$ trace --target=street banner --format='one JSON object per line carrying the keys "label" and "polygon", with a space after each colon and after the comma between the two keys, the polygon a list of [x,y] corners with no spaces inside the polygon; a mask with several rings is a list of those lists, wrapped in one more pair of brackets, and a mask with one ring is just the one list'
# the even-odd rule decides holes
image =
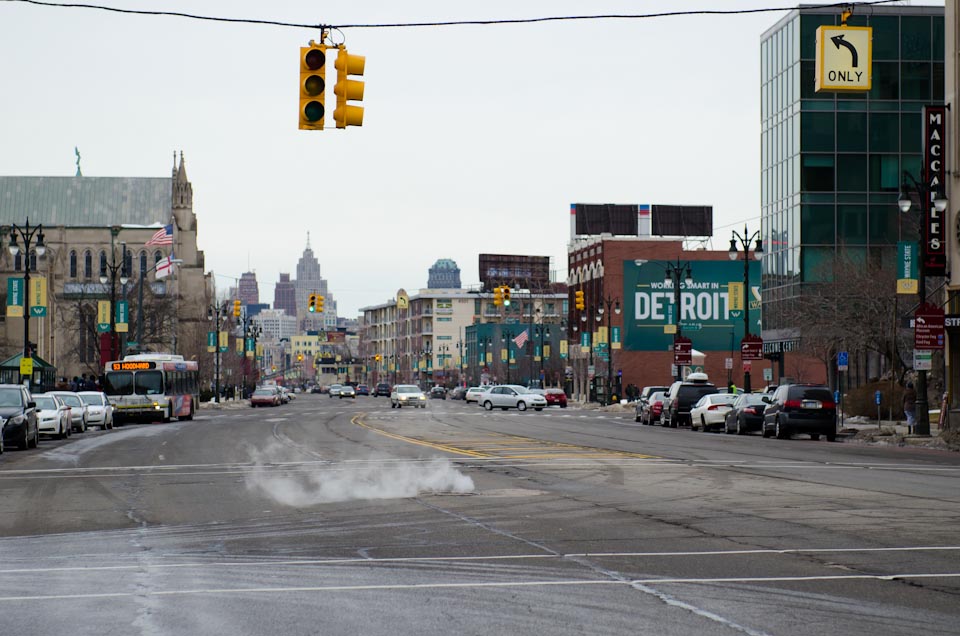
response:
{"label": "street banner", "polygon": [[35,276],[31,278],[30,288],[30,317],[47,317],[47,279],[43,276]]}
{"label": "street banner", "polygon": [[729,300],[729,309],[732,311],[742,311],[744,307],[744,287],[743,282],[732,281],[727,283]]}
{"label": "street banner", "polygon": [[545,359],[549,359],[551,355],[551,350],[552,348],[550,344],[544,344],[542,354]]}
{"label": "street banner", "polygon": [[242,354],[244,351],[245,339],[241,337],[237,337],[235,340],[235,345],[236,349],[235,350],[237,354]]}
{"label": "street banner", "polygon": [[221,353],[226,353],[229,349],[229,332],[225,331],[219,331],[219,348]]}
{"label": "street banner", "polygon": [[612,349],[621,349],[622,344],[621,341],[621,328],[616,326],[612,327]]}
{"label": "street banner", "polygon": [[925,272],[926,276],[941,276],[946,274],[946,211],[937,211],[931,200],[935,194],[945,196],[946,158],[946,107],[942,105],[928,105],[923,107],[923,121],[924,177],[921,192],[921,202],[924,214]]}
{"label": "street banner", "polygon": [[919,256],[917,243],[913,241],[898,241],[897,278],[896,294],[917,294],[919,290],[918,287],[918,260]]}
{"label": "street banner", "polygon": [[216,332],[209,331],[207,335],[207,353],[214,353],[216,350]]}
{"label": "street banner", "polygon": [[501,362],[506,362],[508,359],[508,353],[506,349],[502,349],[500,350],[501,358]]}
{"label": "street banner", "polygon": [[117,302],[115,317],[115,325],[117,333],[127,333],[129,329],[129,318],[128,301],[122,300]]}
{"label": "street banner", "polygon": [[24,278],[12,277],[7,279],[7,317],[23,317],[24,313]]}
{"label": "street banner", "polygon": [[608,334],[607,329],[604,325],[598,329],[596,342],[600,344],[604,344],[608,342],[607,337]]}
{"label": "street banner", "polygon": [[584,332],[582,333],[581,334],[581,341],[580,345],[583,349],[589,346],[589,334],[585,332]]}
{"label": "street banner", "polygon": [[[749,311],[750,332],[758,333],[761,327],[761,269],[759,261],[751,260],[748,265],[750,287],[744,290],[744,308],[733,309],[730,297],[730,282],[734,282],[733,296],[737,295],[737,283],[744,278],[744,262],[725,260],[694,260],[689,262],[691,273],[691,285],[680,280],[680,332],[692,339],[696,348],[701,351],[730,352],[731,331],[736,342],[744,337],[744,311]],[[630,261],[623,261],[624,277],[623,348],[628,351],[668,351],[672,349],[674,335],[669,327],[676,322],[675,293],[672,281],[665,281],[664,274],[671,263],[667,261]]]}
{"label": "street banner", "polygon": [[106,333],[110,331],[110,323],[111,303],[107,300],[98,301],[97,324],[97,331],[100,333]]}

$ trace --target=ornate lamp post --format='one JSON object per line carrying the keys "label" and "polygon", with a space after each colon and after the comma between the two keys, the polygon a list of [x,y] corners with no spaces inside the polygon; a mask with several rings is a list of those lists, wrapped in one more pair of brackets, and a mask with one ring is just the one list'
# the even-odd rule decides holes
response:
{"label": "ornate lamp post", "polygon": [[221,303],[208,306],[207,311],[207,317],[208,321],[213,321],[214,332],[215,354],[215,394],[214,401],[220,403],[220,377],[221,373],[220,364],[220,350],[219,335],[222,327],[228,316],[228,303],[225,301]]}
{"label": "ornate lamp post", "polygon": [[[759,229],[751,234],[745,224],[743,235],[733,230],[728,253],[730,260],[735,261],[739,258],[738,244],[742,250],[744,267],[743,277],[744,289],[744,338],[750,336],[749,308],[750,304],[750,284],[749,271],[750,259],[749,255],[750,243],[754,242],[753,259],[760,261],[764,254]],[[752,391],[751,382],[751,375],[744,364],[744,391],[748,393]]]}
{"label": "ornate lamp post", "polygon": [[605,313],[607,318],[607,353],[608,357],[607,364],[608,369],[607,378],[607,405],[611,404],[613,395],[613,356],[611,322],[612,318],[611,313],[611,307],[616,316],[621,313],[620,297],[613,298],[608,295],[605,299],[601,298],[598,310],[598,321]]}
{"label": "ornate lamp post", "polygon": [[[920,183],[907,172],[903,172],[903,179],[898,205],[902,213],[908,213],[913,205],[908,191],[916,192],[926,211],[927,206],[932,206],[938,213],[942,213],[946,210],[948,202],[940,190]],[[917,397],[916,401],[917,421],[914,432],[920,435],[930,435],[929,408],[927,390],[927,370],[918,370],[917,375]],[[921,214],[919,234],[920,250],[920,257],[918,261],[918,289],[919,303],[922,307],[926,302],[926,269],[925,265],[927,256],[925,236],[925,215]]]}
{"label": "ornate lamp post", "polygon": [[[22,258],[24,278],[23,298],[24,340],[22,358],[27,359],[32,358],[32,348],[29,330],[30,308],[29,303],[30,291],[31,251],[33,250],[38,258],[45,254],[44,236],[41,224],[31,228],[28,218],[23,228],[13,223],[9,228],[10,240],[8,247],[9,253],[16,258],[21,249],[17,241],[18,235],[23,245],[23,258]],[[20,378],[21,383],[26,379],[29,383],[31,376],[25,375]],[[36,235],[36,244],[31,243]]]}
{"label": "ornate lamp post", "polygon": [[[674,310],[676,329],[675,339],[682,337],[681,318],[681,279],[688,286],[693,284],[692,274],[692,270],[689,262],[682,262],[678,259],[674,262],[668,262],[666,266],[665,275],[665,285],[669,286],[672,285],[674,292]],[[682,380],[682,370],[680,365],[676,365],[676,380]]]}
{"label": "ornate lamp post", "polygon": [[[110,262],[101,261],[99,280],[102,285],[110,284],[110,314],[109,319],[110,359],[115,360],[118,356],[117,346],[116,321],[117,281],[124,289],[129,279],[127,266],[128,254],[125,242],[121,242],[121,262],[117,263],[115,250],[111,247]],[[111,241],[115,238],[120,229],[113,227]]]}

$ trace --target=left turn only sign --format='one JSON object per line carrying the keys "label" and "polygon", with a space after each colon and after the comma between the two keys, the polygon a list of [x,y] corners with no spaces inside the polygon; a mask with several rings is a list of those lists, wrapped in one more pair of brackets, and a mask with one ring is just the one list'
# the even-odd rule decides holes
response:
{"label": "left turn only sign", "polygon": [[872,84],[872,27],[820,26],[816,32],[816,58],[815,91],[820,92],[870,91]]}

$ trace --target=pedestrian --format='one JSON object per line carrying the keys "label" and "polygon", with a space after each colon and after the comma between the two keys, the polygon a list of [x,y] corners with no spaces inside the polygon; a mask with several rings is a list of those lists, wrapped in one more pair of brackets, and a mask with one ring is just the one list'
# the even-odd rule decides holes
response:
{"label": "pedestrian", "polygon": [[78,391],[79,383],[79,378],[76,376],[74,376],[70,384],[70,391],[74,392]]}
{"label": "pedestrian", "polygon": [[912,382],[908,382],[905,390],[903,394],[903,408],[907,421],[908,426],[911,430],[915,424],[916,420],[916,407],[917,393]]}
{"label": "pedestrian", "polygon": [[732,381],[728,386],[728,393],[736,395],[738,391],[737,387]]}

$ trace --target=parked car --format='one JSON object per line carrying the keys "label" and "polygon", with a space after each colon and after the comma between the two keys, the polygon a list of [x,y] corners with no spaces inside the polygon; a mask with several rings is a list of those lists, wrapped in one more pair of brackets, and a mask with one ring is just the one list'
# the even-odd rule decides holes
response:
{"label": "parked car", "polygon": [[70,410],[57,395],[47,394],[38,394],[33,396],[36,406],[38,429],[40,434],[51,435],[59,439],[64,439],[70,436],[72,429]]}
{"label": "parked car", "polygon": [[87,406],[88,418],[87,424],[90,426],[98,426],[103,430],[108,430],[113,428],[113,407],[104,393],[96,391],[83,391],[78,393],[81,399]]}
{"label": "parked car", "polygon": [[24,386],[12,384],[0,385],[0,420],[2,420],[2,432],[0,446],[5,447],[11,444],[17,445],[21,449],[34,448],[38,445],[39,437],[39,429],[37,421],[36,405],[31,394]]}
{"label": "parked car", "polygon": [[548,406],[558,406],[561,408],[567,408],[567,396],[563,389],[557,388],[548,388],[543,390],[543,395]]}
{"label": "parked car", "polygon": [[686,380],[674,382],[665,397],[661,418],[663,426],[675,427],[690,424],[690,411],[692,407],[703,395],[718,393],[718,389],[708,380],[708,376],[703,373],[691,373]]}
{"label": "parked car", "polygon": [[70,408],[71,414],[72,428],[73,432],[85,432],[88,425],[88,410],[87,406],[76,392],[64,391],[54,391],[50,394],[57,395]]}
{"label": "parked car", "polygon": [[361,384],[356,387],[356,395],[370,396],[370,391],[369,386],[365,384]]}
{"label": "parked car", "polygon": [[400,384],[393,387],[390,396],[391,404],[391,408],[400,408],[404,406],[411,406],[415,407],[426,408],[426,397],[417,385],[406,385]]}
{"label": "parked car", "polygon": [[661,417],[665,395],[665,391],[656,391],[644,399],[638,400],[635,407],[635,421],[645,425],[651,425],[659,422]]}
{"label": "parked car", "polygon": [[266,406],[280,406],[280,397],[278,392],[272,388],[268,387],[260,387],[255,390],[250,399],[251,407]]}
{"label": "parked car", "polygon": [[545,397],[532,392],[525,387],[518,385],[499,385],[493,387],[488,391],[480,396],[481,404],[487,412],[497,407],[503,409],[516,408],[522,411],[532,408],[540,412],[547,405]]}
{"label": "parked car", "polygon": [[465,397],[467,391],[467,387],[459,386],[450,391],[449,395],[452,400],[463,400]]}
{"label": "parked car", "polygon": [[483,385],[485,386],[472,387],[468,389],[465,395],[464,399],[467,403],[471,402],[475,402],[479,404],[479,397],[491,387],[488,385]]}
{"label": "parked car", "polygon": [[833,394],[828,386],[815,384],[788,384],[779,386],[772,396],[764,396],[766,406],[764,410],[762,432],[763,437],[775,436],[779,439],[787,439],[794,434],[803,433],[809,434],[811,439],[818,440],[821,435],[825,435],[828,441],[835,441],[837,428],[837,412]]}
{"label": "parked car", "polygon": [[377,383],[374,393],[374,396],[384,396],[389,397],[391,394],[391,387],[389,383]]}
{"label": "parked car", "polygon": [[342,385],[338,384],[332,384],[328,389],[328,396],[331,398],[339,396],[340,388],[341,390]]}
{"label": "parked car", "polygon": [[670,386],[646,386],[641,389],[638,399],[639,402],[643,402],[649,399],[651,395],[657,392],[661,392],[665,394],[669,391]]}
{"label": "parked car", "polygon": [[763,423],[763,412],[766,405],[762,394],[744,393],[739,395],[732,407],[725,416],[725,432],[729,434],[734,433],[743,435],[750,431],[760,431]]}
{"label": "parked car", "polygon": [[321,394],[323,391],[322,387],[318,385],[314,385],[316,386],[311,387],[310,392],[312,394]]}
{"label": "parked car", "polygon": [[347,397],[355,399],[357,394],[355,388],[351,385],[341,385],[338,391],[338,397],[341,399]]}
{"label": "parked car", "polygon": [[445,388],[440,386],[436,386],[431,388],[429,395],[430,399],[446,399],[447,392]]}
{"label": "parked car", "polygon": [[700,430],[707,432],[724,426],[726,413],[730,410],[737,398],[736,394],[724,393],[716,393],[703,396],[691,409],[690,414],[692,430]]}

